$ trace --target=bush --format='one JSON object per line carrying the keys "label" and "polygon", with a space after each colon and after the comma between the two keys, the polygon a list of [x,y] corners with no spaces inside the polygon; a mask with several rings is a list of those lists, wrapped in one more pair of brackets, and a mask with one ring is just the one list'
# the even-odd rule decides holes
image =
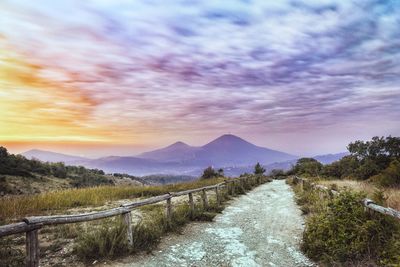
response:
{"label": "bush", "polygon": [[382,187],[400,186],[400,162],[399,160],[395,160],[390,163],[389,167],[388,167],[379,174],[372,177],[371,176],[371,180],[379,185],[384,186]]}
{"label": "bush", "polygon": [[321,261],[328,264],[341,263],[347,264],[357,262],[361,262],[366,259],[369,259],[383,265],[399,262],[400,258],[400,243],[398,240],[400,236],[400,228],[398,223],[393,218],[377,214],[370,214],[364,211],[363,207],[360,203],[363,196],[362,194],[345,191],[336,198],[330,201],[327,208],[309,218],[303,236],[302,248],[310,258]]}
{"label": "bush", "polygon": [[208,167],[203,171],[203,175],[202,175],[201,179],[209,179],[214,178],[219,176],[218,172],[217,172],[210,166]]}

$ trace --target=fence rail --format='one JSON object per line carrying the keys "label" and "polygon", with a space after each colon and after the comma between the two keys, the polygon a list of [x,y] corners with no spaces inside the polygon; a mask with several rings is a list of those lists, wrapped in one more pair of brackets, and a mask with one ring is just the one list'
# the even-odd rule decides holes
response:
{"label": "fence rail", "polygon": [[33,216],[24,218],[21,222],[0,226],[0,238],[6,236],[26,232],[26,266],[31,267],[35,267],[39,266],[39,247],[38,230],[44,226],[49,225],[54,225],[74,223],[91,221],[121,215],[124,223],[127,225],[127,239],[130,245],[133,243],[133,236],[131,224],[131,212],[134,208],[166,201],[166,217],[170,220],[173,212],[171,199],[179,196],[188,195],[189,199],[189,206],[191,211],[194,211],[193,193],[201,193],[202,202],[204,207],[208,208],[208,200],[206,191],[215,189],[217,205],[220,205],[220,189],[226,187],[228,192],[232,192],[232,184],[239,183],[239,186],[243,188],[243,184],[245,180],[253,179],[253,184],[260,184],[265,181],[265,178],[257,177],[241,177],[233,179],[228,179],[221,183],[214,185],[188,190],[176,192],[171,192],[167,194],[152,197],[145,199],[123,204],[118,207],[106,210],[81,214],[65,215],[39,216]]}
{"label": "fence rail", "polygon": [[[386,215],[391,216],[395,218],[400,220],[400,211],[398,211],[389,207],[384,207],[377,204],[372,200],[366,198],[362,200],[362,205],[366,208],[380,213]],[[306,186],[310,186],[312,188],[316,190],[323,191],[327,192],[333,195],[338,195],[340,192],[328,188],[328,187],[314,183],[311,182],[306,179],[301,178],[297,176],[294,176],[293,179],[295,183],[300,184],[300,185],[302,189]]]}

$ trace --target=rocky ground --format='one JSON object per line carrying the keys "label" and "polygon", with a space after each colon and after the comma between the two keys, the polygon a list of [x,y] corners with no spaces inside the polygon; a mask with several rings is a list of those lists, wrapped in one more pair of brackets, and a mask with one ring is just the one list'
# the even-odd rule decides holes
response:
{"label": "rocky ground", "polygon": [[231,202],[221,215],[217,216],[214,222],[206,223],[192,223],[183,229],[182,235],[171,235],[165,238],[156,250],[151,254],[140,254],[115,262],[109,262],[106,266],[117,266],[121,267],[140,266],[247,266],[313,266],[312,262],[303,255],[299,249],[299,244],[304,223],[300,211],[294,201],[294,195],[290,188],[283,180],[262,185],[247,194],[237,198]]}

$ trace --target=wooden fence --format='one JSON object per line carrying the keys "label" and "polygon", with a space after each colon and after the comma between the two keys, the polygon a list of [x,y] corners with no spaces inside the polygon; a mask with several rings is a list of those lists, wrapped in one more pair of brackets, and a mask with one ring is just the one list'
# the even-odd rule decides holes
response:
{"label": "wooden fence", "polygon": [[[372,210],[378,212],[382,214],[388,215],[400,220],[400,211],[387,207],[383,207],[377,204],[372,200],[367,198],[362,200],[362,205],[367,209]],[[308,186],[323,193],[325,192],[333,195],[334,196],[339,194],[339,192],[335,190],[329,189],[328,187],[314,183],[311,182],[306,179],[301,178],[297,176],[293,176],[293,180],[295,184],[299,184],[301,189],[303,190],[305,186]]]}
{"label": "wooden fence", "polygon": [[174,192],[129,203],[123,204],[119,207],[101,211],[81,214],[67,215],[40,216],[28,217],[24,218],[22,222],[0,226],[0,238],[6,236],[26,232],[26,266],[31,267],[35,267],[39,266],[39,244],[38,231],[44,226],[84,222],[101,219],[121,215],[123,220],[127,227],[127,239],[130,245],[133,243],[132,223],[131,212],[134,208],[166,201],[166,215],[168,220],[171,220],[173,209],[171,199],[179,196],[188,195],[190,209],[194,213],[194,205],[193,194],[201,192],[202,203],[204,208],[208,208],[208,200],[206,191],[211,190],[215,190],[217,205],[220,205],[221,201],[220,189],[224,187],[228,189],[228,193],[233,194],[233,189],[235,185],[241,187],[244,191],[244,184],[245,180],[251,180],[250,182],[255,185],[265,182],[266,177],[254,176],[228,179],[221,183],[214,185],[178,192]]}

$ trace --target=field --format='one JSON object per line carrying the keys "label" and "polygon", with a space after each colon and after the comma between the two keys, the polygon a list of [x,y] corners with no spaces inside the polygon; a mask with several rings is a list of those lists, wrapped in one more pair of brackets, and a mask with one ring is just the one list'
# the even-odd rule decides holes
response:
{"label": "field", "polygon": [[108,204],[113,201],[159,195],[171,192],[191,189],[223,182],[223,178],[213,178],[215,179],[199,180],[187,183],[183,183],[161,186],[101,186],[89,188],[73,189],[62,190],[34,195],[12,196],[2,197],[0,204],[0,221],[2,224],[11,222],[30,215],[36,215],[64,213],[68,209],[82,207],[98,207]]}
{"label": "field", "polygon": [[[199,193],[194,194],[195,211],[190,211],[187,195],[174,198],[172,217],[170,221],[166,219],[164,204],[155,204],[141,207],[132,211],[133,245],[128,245],[126,238],[126,225],[121,223],[121,216],[114,217],[102,220],[62,225],[44,227],[39,234],[40,244],[41,266],[60,266],[61,262],[67,266],[84,266],[104,259],[112,259],[143,251],[150,251],[157,246],[162,236],[170,232],[179,231],[182,226],[191,221],[211,221],[217,213],[223,210],[225,201],[229,200],[232,196],[244,193],[258,184],[253,180],[241,185],[237,183],[229,190],[225,187],[220,190],[220,197],[221,205],[217,204],[215,192],[211,190],[207,193],[208,197],[208,207],[203,204]],[[31,213],[74,213],[99,209],[105,209],[104,205],[115,206],[122,202],[126,202],[128,198],[134,198],[158,195],[170,192],[197,188],[222,182],[224,178],[215,178],[179,184],[162,186],[130,187],[105,186],[93,188],[66,190],[33,196],[17,197],[12,197],[1,203],[2,213],[19,214],[13,218]],[[23,234],[19,234],[0,239],[0,266],[22,266],[24,261],[25,239]],[[33,206],[30,210],[17,210],[24,205]],[[56,205],[58,210],[54,209],[51,205]],[[263,178],[263,182],[268,180]]]}

